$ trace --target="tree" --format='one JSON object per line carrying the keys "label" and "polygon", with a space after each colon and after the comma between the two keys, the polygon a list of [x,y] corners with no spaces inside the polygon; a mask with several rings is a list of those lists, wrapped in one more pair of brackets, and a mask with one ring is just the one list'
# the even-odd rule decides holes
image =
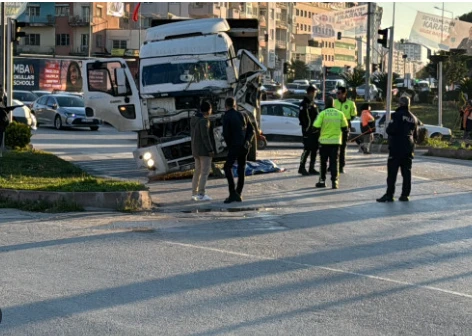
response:
{"label": "tree", "polygon": [[[387,97],[388,87],[388,73],[380,73],[373,76],[373,79],[379,89],[380,88],[382,91],[382,95],[385,99]],[[397,78],[401,78],[400,77],[397,73],[393,73],[392,76],[392,82],[394,82]],[[389,89],[392,90],[392,88]]]}
{"label": "tree", "polygon": [[355,100],[357,96],[356,88],[361,85],[365,83],[365,70],[364,70],[359,67],[355,67],[352,73],[350,72],[344,72],[341,76],[346,82],[350,87],[354,88],[354,95],[353,99]]}
{"label": "tree", "polygon": [[465,78],[461,80],[460,84],[460,88],[463,93],[467,94],[469,100],[470,99],[472,98],[472,79],[470,78]]}
{"label": "tree", "polygon": [[456,55],[452,54],[447,60],[448,61],[443,62],[443,70],[444,80],[447,85],[452,85],[458,83],[466,77],[468,70],[466,64],[465,58],[461,55]]}
{"label": "tree", "polygon": [[292,60],[292,61],[290,65],[291,72],[292,70],[293,78],[291,79],[305,79],[308,77],[309,73],[309,69],[305,62],[304,62],[300,60]]}
{"label": "tree", "polygon": [[464,14],[459,17],[459,20],[463,21],[470,22],[472,23],[472,12],[471,12]]}
{"label": "tree", "polygon": [[422,79],[431,77],[427,66],[426,66],[421,69],[421,70],[416,73],[416,78]]}

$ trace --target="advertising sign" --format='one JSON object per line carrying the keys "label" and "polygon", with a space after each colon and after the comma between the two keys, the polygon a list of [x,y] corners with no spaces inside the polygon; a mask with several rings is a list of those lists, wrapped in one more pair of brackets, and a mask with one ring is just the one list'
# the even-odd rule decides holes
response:
{"label": "advertising sign", "polygon": [[357,6],[343,10],[323,13],[316,14],[312,16],[312,38],[333,38],[339,31],[345,36],[361,36],[367,34],[367,19],[368,5],[363,5],[361,6]]}
{"label": "advertising sign", "polygon": [[124,15],[124,3],[122,2],[108,2],[107,5],[107,14],[108,16],[119,17],[123,17]]}
{"label": "advertising sign", "polygon": [[15,19],[20,15],[23,13],[26,8],[27,2],[5,2],[5,16],[9,18]]}
{"label": "advertising sign", "polygon": [[13,77],[13,81],[14,89],[19,90],[37,90],[56,91],[82,92],[81,61],[72,60],[40,59],[14,58]]}
{"label": "advertising sign", "polygon": [[418,43],[430,48],[448,50],[449,46],[440,42],[448,40],[450,39],[449,32],[453,30],[457,20],[455,20],[444,18],[444,22],[441,16],[421,12],[417,12],[416,18],[409,37],[410,42]]}
{"label": "advertising sign", "polygon": [[453,25],[450,27],[447,38],[442,41],[442,44],[448,46],[449,48],[462,49],[466,50],[466,55],[472,56],[472,23],[467,22],[458,20],[455,20]]}

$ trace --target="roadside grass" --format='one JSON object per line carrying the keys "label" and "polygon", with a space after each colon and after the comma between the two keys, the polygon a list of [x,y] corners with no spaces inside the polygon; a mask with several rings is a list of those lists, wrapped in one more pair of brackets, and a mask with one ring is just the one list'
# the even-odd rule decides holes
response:
{"label": "roadside grass", "polygon": [[[425,104],[413,104],[411,108],[412,113],[416,115],[424,124],[438,125],[438,109],[437,105]],[[453,104],[446,102],[449,104],[444,103],[442,116],[443,122],[443,126],[449,128],[454,132],[459,130],[460,126],[459,112],[459,108]]]}
{"label": "roadside grass", "polygon": [[450,141],[446,141],[438,139],[427,139],[427,141],[426,145],[433,148],[443,149],[462,150],[467,150],[472,151],[472,144],[469,143],[465,141],[454,140]]}
{"label": "roadside grass", "polygon": [[125,191],[138,191],[147,189],[145,186],[137,182],[133,182],[114,180],[94,177],[88,174],[78,167],[49,153],[33,150],[15,150],[6,152],[0,160],[0,189],[8,189],[38,191],[79,192],[102,192]]}

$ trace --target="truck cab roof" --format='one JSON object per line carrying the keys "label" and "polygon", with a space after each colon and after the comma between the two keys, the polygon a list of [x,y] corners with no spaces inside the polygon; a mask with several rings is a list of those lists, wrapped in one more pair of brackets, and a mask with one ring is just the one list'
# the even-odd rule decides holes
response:
{"label": "truck cab roof", "polygon": [[210,19],[194,19],[184,20],[147,29],[144,43],[181,38],[192,36],[216,34],[229,31],[230,29],[228,22],[224,19],[218,18],[212,18]]}

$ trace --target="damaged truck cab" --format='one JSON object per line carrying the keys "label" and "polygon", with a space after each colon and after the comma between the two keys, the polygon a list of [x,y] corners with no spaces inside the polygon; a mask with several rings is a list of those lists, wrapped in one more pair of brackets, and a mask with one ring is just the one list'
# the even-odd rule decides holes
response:
{"label": "damaged truck cab", "polygon": [[[197,112],[202,101],[206,100],[212,104],[213,112],[211,119],[212,130],[211,134],[215,150],[216,159],[226,157],[226,146],[222,134],[222,119],[225,110],[224,105],[226,97],[234,97],[239,109],[248,114],[257,129],[260,121],[259,94],[259,78],[266,69],[249,50],[258,51],[258,24],[256,20],[196,19],[194,20],[158,20],[152,23],[157,27],[149,28],[140,50],[139,69],[137,76],[133,77],[123,59],[90,60],[83,62],[82,71],[84,85],[83,89],[87,116],[99,118],[109,123],[120,131],[135,131],[138,135],[138,147],[133,153],[138,166],[148,168],[152,175],[160,175],[193,168],[194,161],[191,152],[190,119]],[[255,161],[257,147],[254,142],[249,159]]]}

